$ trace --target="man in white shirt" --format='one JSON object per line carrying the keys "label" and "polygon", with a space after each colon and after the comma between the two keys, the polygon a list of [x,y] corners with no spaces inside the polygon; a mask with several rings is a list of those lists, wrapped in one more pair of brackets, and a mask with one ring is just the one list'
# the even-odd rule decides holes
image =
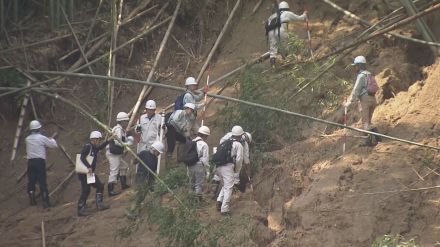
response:
{"label": "man in white shirt", "polygon": [[[27,154],[28,166],[27,172],[28,180],[27,190],[29,195],[30,201],[30,206],[36,205],[35,192],[35,185],[37,181],[38,181],[43,201],[43,208],[47,208],[50,207],[49,197],[46,180],[46,170],[45,166],[46,154],[46,148],[58,148],[57,142],[53,138],[49,138],[41,134],[40,130],[42,126],[38,120],[34,120],[30,122],[29,128],[31,132],[29,136],[25,139],[26,145],[26,150]],[[54,137],[57,135],[55,133]]]}
{"label": "man in white shirt", "polygon": [[190,185],[192,190],[196,195],[201,202],[202,198],[202,194],[207,172],[209,172],[209,147],[206,141],[210,133],[210,129],[206,126],[201,126],[198,131],[198,136],[191,141],[196,142],[197,153],[199,160],[193,165],[188,165],[187,167]]}
{"label": "man in white shirt", "polygon": [[153,100],[148,100],[145,105],[146,113],[140,116],[138,123],[136,127],[136,132],[141,133],[141,138],[138,144],[137,149],[137,154],[144,150],[149,150],[150,146],[156,141],[162,141],[159,138],[160,129],[161,121],[161,116],[158,114],[156,114],[156,102]]}
{"label": "man in white shirt", "polygon": [[[226,163],[225,165],[217,166],[216,172],[223,182],[223,186],[217,198],[217,208],[221,213],[221,214],[226,216],[229,215],[230,209],[230,201],[233,189],[234,183],[234,176],[235,172],[234,170],[237,165],[241,167],[243,160],[243,147],[240,142],[241,138],[244,133],[243,129],[239,126],[234,126],[231,131],[232,135],[231,139],[227,141],[231,141],[232,145],[230,153],[230,157],[228,157],[231,161]],[[219,152],[219,150],[216,151]]]}
{"label": "man in white shirt", "polygon": [[[277,53],[278,53],[280,48],[282,48],[288,40],[288,22],[293,21],[302,21],[306,20],[307,16],[307,10],[300,16],[295,14],[289,10],[289,6],[287,2],[283,1],[279,4],[278,9],[279,13],[275,13],[270,16],[267,21],[267,24],[275,21],[279,24],[270,27],[266,24],[266,28],[269,42],[270,50],[269,49],[270,55],[270,61],[272,66],[274,66]],[[279,20],[275,19],[279,18]]]}

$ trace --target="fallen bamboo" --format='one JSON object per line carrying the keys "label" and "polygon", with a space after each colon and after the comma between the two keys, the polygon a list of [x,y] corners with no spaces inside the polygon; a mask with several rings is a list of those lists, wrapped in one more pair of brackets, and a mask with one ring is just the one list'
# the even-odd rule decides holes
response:
{"label": "fallen bamboo", "polygon": [[[88,60],[86,55],[83,49],[73,28],[63,7],[62,6],[60,7],[65,20],[69,28],[71,33],[74,38],[75,42],[77,45],[80,52],[81,56],[87,64],[88,62]],[[91,74],[95,74],[91,66],[88,66],[88,68],[91,73]]]}
{"label": "fallen bamboo", "polygon": [[[73,91],[73,89],[67,88],[50,88],[46,87],[44,88],[38,88],[38,90],[47,91],[52,91],[56,92],[57,91]],[[6,91],[19,89],[19,87],[0,87],[0,91]]]}
{"label": "fallen bamboo", "polygon": [[436,185],[438,186],[425,187],[421,188],[417,188],[401,190],[391,190],[387,191],[373,192],[363,193],[364,195],[368,195],[385,194],[393,193],[408,192],[424,191],[427,190],[436,189],[440,188],[440,185]]}
{"label": "fallen bamboo", "polygon": [[[269,57],[269,52],[267,52],[257,58],[252,60],[251,61],[244,64],[231,71],[226,74],[223,75],[210,83],[210,85],[211,87],[217,83],[235,74],[249,66],[251,66],[261,62],[268,59]],[[174,103],[172,103],[165,108],[165,112],[166,111],[170,109],[174,106]],[[200,90],[204,89],[202,88],[198,89]]]}
{"label": "fallen bamboo", "polygon": [[[114,49],[113,52],[114,53],[120,50],[141,38],[147,34],[155,30],[167,22],[172,18],[170,16],[159,23],[148,29],[121,45]],[[26,90],[53,82],[57,81],[60,77],[56,77],[43,81],[41,81],[37,83],[33,83],[32,85],[15,90],[11,90],[11,91],[0,94],[0,98]],[[110,53],[106,53],[91,61],[87,64],[85,64],[71,71],[72,72],[77,72],[87,67],[88,66],[96,63],[102,59],[107,57]]]}
{"label": "fallen bamboo", "polygon": [[70,164],[74,167],[75,167],[75,163],[71,157],[67,152],[64,146],[59,143],[58,142],[58,146],[60,150],[63,154],[68,160]]}
{"label": "fallen bamboo", "polygon": [[[163,51],[165,47],[176,19],[181,5],[181,0],[179,0],[175,9],[167,30],[164,36],[160,45],[159,49],[152,67],[147,78],[147,82],[149,82],[153,79],[154,73],[157,67]],[[147,91],[151,91],[152,87],[144,86],[133,109],[129,122],[127,126],[127,131],[131,127],[139,109],[141,104],[145,97],[149,92],[147,94]]]}
{"label": "fallen bamboo", "polygon": [[85,49],[87,46],[91,36],[97,20],[100,10],[102,6],[103,0],[100,0],[94,16],[94,18],[89,28],[89,30],[87,34],[86,38],[83,45],[82,44],[82,49]]}
{"label": "fallen bamboo", "polygon": [[73,35],[71,34],[68,34],[60,36],[45,40],[36,42],[29,44],[13,47],[7,49],[1,50],[0,49],[0,54],[3,53],[12,51],[16,50],[30,47],[39,45],[48,43],[59,40],[67,38]]}
{"label": "fallen bamboo", "polygon": [[30,101],[34,117],[34,119],[39,119],[36,109],[36,107],[32,96],[30,96]]}
{"label": "fallen bamboo", "polygon": [[237,0],[235,5],[233,9],[223,27],[216,41],[204,63],[197,77],[196,82],[199,82],[203,75],[210,62],[222,39],[228,28],[231,21],[241,2],[241,0]]}
{"label": "fallen bamboo", "polygon": [[[79,49],[77,48],[73,50],[64,55],[57,60],[60,62],[66,59],[72,55],[79,51]],[[102,38],[106,37],[108,33],[109,32],[106,32],[89,41],[87,45],[91,44],[99,40],[102,40]],[[86,49],[86,46],[83,45],[83,49]],[[86,53],[87,55],[87,52]]]}
{"label": "fallen bamboo", "polygon": [[130,19],[140,12],[140,11],[148,6],[151,2],[151,0],[145,0],[140,3],[138,3],[136,7],[128,14],[126,18],[129,19]]}
{"label": "fallen bamboo", "polygon": [[[380,30],[382,27],[378,25],[378,23],[374,24],[374,25],[365,20],[361,18],[349,11],[344,9],[336,4],[329,0],[321,0],[323,1],[331,6],[336,9],[342,12],[347,16],[351,18],[368,27],[374,28],[376,30]],[[389,32],[389,35],[402,39],[413,42],[427,45],[436,46],[440,46],[440,43],[436,43],[436,42],[422,40],[410,37],[405,36],[395,32]]]}
{"label": "fallen bamboo", "polygon": [[42,219],[41,226],[41,230],[42,246],[45,247],[46,247],[45,233],[45,229],[44,222]]}
{"label": "fallen bamboo", "polygon": [[394,24],[389,27],[384,29],[378,30],[375,32],[364,38],[354,42],[344,47],[340,48],[335,51],[318,58],[318,60],[324,59],[328,57],[332,56],[348,49],[355,47],[360,44],[364,43],[376,37],[394,30],[400,27],[412,22],[417,19],[430,13],[440,8],[440,4],[435,5],[417,13],[417,14],[400,21]]}
{"label": "fallen bamboo", "polygon": [[263,1],[264,0],[259,0],[255,6],[254,7],[252,11],[252,14],[255,14],[258,9],[261,5]]}
{"label": "fallen bamboo", "polygon": [[[237,103],[268,110],[305,119],[312,121],[334,126],[347,129],[354,131],[384,138],[395,141],[426,148],[435,150],[440,151],[440,148],[411,141],[387,135],[357,128],[350,126],[346,126],[342,124],[318,118],[282,109],[257,103],[242,100],[230,97],[208,93],[208,96],[211,97],[223,100]],[[106,80],[110,79],[114,81],[144,85],[147,85],[155,87],[159,87],[176,91],[184,92],[187,89],[180,87],[152,82],[147,82],[133,79],[114,77],[110,77],[99,75],[93,75],[87,74],[66,72],[48,71],[31,71],[31,73],[40,74],[55,75],[72,77],[81,78],[90,78],[102,80]],[[57,98],[66,100],[58,95],[54,95],[36,90],[35,91],[48,96]]]}
{"label": "fallen bamboo", "polygon": [[[87,58],[91,56],[106,42],[106,38],[104,37],[97,42],[86,52],[85,57]],[[84,61],[84,59],[85,58],[81,57],[68,69],[68,71],[72,71],[79,67]],[[87,62],[88,63],[91,65],[91,63]]]}
{"label": "fallen bamboo", "polygon": [[76,172],[75,173],[75,169],[73,169],[57,186],[56,188],[49,193],[49,197],[51,197],[67,183],[70,179]]}
{"label": "fallen bamboo", "polygon": [[[27,106],[29,101],[29,94],[26,94],[23,99],[20,112],[19,119],[17,125],[17,127],[13,144],[12,152],[10,160],[10,161],[11,166],[16,156],[17,150],[22,128]],[[27,82],[27,86],[29,86],[31,85],[31,81],[29,79]]]}

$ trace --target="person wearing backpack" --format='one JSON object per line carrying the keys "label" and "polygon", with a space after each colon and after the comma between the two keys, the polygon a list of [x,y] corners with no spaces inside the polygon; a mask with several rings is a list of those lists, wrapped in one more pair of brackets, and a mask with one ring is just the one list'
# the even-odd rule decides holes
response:
{"label": "person wearing backpack", "polygon": [[209,171],[209,147],[206,141],[210,133],[210,129],[206,126],[201,126],[198,130],[197,137],[192,140],[191,142],[187,142],[188,147],[185,153],[186,158],[184,162],[187,166],[190,188],[196,195],[201,202],[202,200],[202,195],[204,183],[205,183],[206,175]]}
{"label": "person wearing backpack", "polygon": [[[244,133],[241,137],[240,142],[243,146],[243,163],[248,166],[250,166],[250,147],[249,149],[252,139],[252,135],[248,132],[244,132]],[[235,167],[234,182],[234,186],[238,186],[240,183],[240,174],[242,167],[241,165]],[[232,137],[232,132],[228,132],[226,135],[221,138],[220,143],[220,144],[229,139]]]}
{"label": "person wearing backpack", "polygon": [[55,132],[53,138],[49,138],[41,134],[41,130],[42,126],[40,122],[36,120],[34,120],[29,123],[30,135],[25,138],[26,146],[26,157],[28,161],[27,164],[27,175],[28,179],[27,190],[29,197],[31,206],[37,205],[35,195],[35,185],[38,181],[43,203],[43,208],[47,208],[51,206],[49,200],[49,195],[47,187],[46,176],[46,148],[56,148],[58,147],[57,143],[55,139],[57,135]]}
{"label": "person wearing backpack", "polygon": [[243,160],[243,147],[240,141],[244,133],[243,129],[239,126],[234,126],[231,133],[232,137],[224,142],[217,148],[217,152],[213,156],[213,161],[216,165],[216,173],[220,178],[223,183],[223,185],[217,198],[217,209],[225,216],[229,215],[230,209],[230,201],[233,189],[234,183],[234,176],[236,167],[241,167]]}
{"label": "person wearing backpack", "polygon": [[145,107],[145,114],[141,115],[138,121],[136,128],[136,132],[141,134],[140,141],[137,146],[137,154],[144,150],[147,150],[153,143],[159,139],[158,136],[160,132],[161,118],[160,114],[156,114],[156,102],[153,100],[147,100]]}
{"label": "person wearing backpack", "polygon": [[[115,138],[111,141],[107,147],[106,156],[109,162],[110,171],[108,181],[108,192],[110,197],[120,194],[114,190],[114,187],[117,182],[118,174],[121,182],[121,189],[123,190],[129,188],[126,177],[128,169],[128,167],[122,160],[122,156],[124,152],[124,145],[133,145],[134,138],[130,136],[126,137],[125,128],[127,127],[129,119],[128,114],[124,112],[118,112],[116,119],[117,125],[112,129],[112,133]],[[120,139],[123,143],[119,143]]]}
{"label": "person wearing backpack", "polygon": [[[276,58],[277,53],[282,49],[286,42],[288,42],[288,22],[293,21],[302,21],[306,20],[307,16],[307,10],[301,16],[297,15],[289,10],[289,5],[285,0],[279,3],[276,13],[272,14],[268,19],[265,26],[266,32],[268,39],[269,44],[270,62],[272,67],[275,66]],[[283,57],[287,54],[282,53]]]}
{"label": "person wearing backpack", "polygon": [[[375,93],[377,92],[377,83],[373,76],[366,68],[366,60],[364,56],[356,56],[352,65],[354,67],[357,75],[355,83],[351,94],[344,104],[343,106],[348,108],[352,103],[359,101],[360,105],[361,121],[362,121],[363,129],[374,132],[378,132],[377,128],[372,127],[372,118],[375,108],[377,104],[375,97]],[[371,146],[376,143],[381,141],[381,138],[377,136],[374,136],[375,140],[374,144],[372,136],[369,136],[366,141],[365,146]]]}
{"label": "person wearing backpack", "polygon": [[177,110],[173,112],[169,118],[168,122],[166,123],[167,129],[167,133],[166,133],[168,149],[167,150],[167,156],[171,157],[175,147],[176,141],[181,143],[185,143],[188,138],[190,138],[190,133],[192,129],[196,119],[195,113],[195,105],[192,103],[186,103],[183,110]]}
{"label": "person wearing backpack", "polygon": [[[96,187],[96,206],[99,211],[107,210],[109,207],[103,204],[103,198],[104,184],[100,180],[98,176],[95,172],[97,161],[98,154],[100,150],[105,148],[108,145],[109,141],[105,141],[104,143],[100,144],[102,137],[101,132],[97,131],[91,131],[89,138],[89,142],[85,144],[80,153],[80,158],[82,162],[89,170],[89,174],[93,174],[95,178],[95,183],[91,184],[87,184],[87,175],[85,174],[78,173],[78,178],[80,182],[81,186],[81,192],[80,197],[78,201],[77,208],[77,215],[81,217],[90,215],[86,211],[86,203],[92,187]],[[90,164],[87,160],[87,156],[91,156],[94,158]]]}
{"label": "person wearing backpack", "polygon": [[197,103],[204,99],[204,95],[206,94],[208,90],[208,86],[205,86],[203,92],[199,92],[197,91],[198,87],[198,83],[194,77],[188,77],[185,81],[186,91],[182,94],[178,96],[175,102],[174,108],[175,112],[177,110],[182,110],[185,104],[188,103],[193,103],[195,106],[195,110],[201,109],[204,105],[204,103]]}

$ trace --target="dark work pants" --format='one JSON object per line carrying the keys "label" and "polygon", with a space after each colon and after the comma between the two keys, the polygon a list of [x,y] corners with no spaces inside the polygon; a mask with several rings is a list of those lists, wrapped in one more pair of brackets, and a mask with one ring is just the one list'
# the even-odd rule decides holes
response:
{"label": "dark work pants", "polygon": [[39,184],[41,194],[45,194],[44,193],[48,194],[46,179],[45,160],[40,158],[36,158],[34,159],[29,159],[28,162],[27,174],[28,178],[28,183],[27,188],[28,192],[33,191],[35,192],[35,185],[37,181]]}
{"label": "dark work pants", "polygon": [[171,124],[167,124],[167,135],[166,133],[168,149],[167,152],[172,154],[175,148],[176,141],[178,141],[185,144],[186,140],[185,136],[176,131],[176,129]]}
{"label": "dark work pants", "polygon": [[[136,176],[136,183],[138,187],[139,188],[143,186],[147,185],[150,190],[152,190],[155,179],[154,175],[149,172],[142,164],[138,164]],[[148,167],[154,171],[156,171],[157,167]]]}
{"label": "dark work pants", "polygon": [[95,176],[95,183],[93,184],[87,184],[87,178],[86,174],[78,174],[78,178],[81,184],[81,193],[78,203],[79,201],[79,204],[83,203],[85,204],[90,193],[92,187],[96,188],[96,193],[103,193],[104,189],[104,186],[97,175],[96,173]]}

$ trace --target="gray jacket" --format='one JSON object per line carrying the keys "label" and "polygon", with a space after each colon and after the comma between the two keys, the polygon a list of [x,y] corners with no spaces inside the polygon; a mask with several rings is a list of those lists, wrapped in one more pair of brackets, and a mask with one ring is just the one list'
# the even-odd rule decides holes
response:
{"label": "gray jacket", "polygon": [[177,131],[185,136],[190,136],[190,132],[194,124],[196,119],[194,114],[187,115],[185,111],[186,110],[175,110],[171,115],[169,120],[169,124],[171,124],[176,130]]}
{"label": "gray jacket", "polygon": [[188,90],[187,90],[184,96],[183,101],[183,105],[185,105],[187,103],[191,103],[195,104],[196,108],[196,110],[200,109],[205,105],[202,103],[196,103],[204,99],[204,93],[202,92],[198,94],[196,94]]}
{"label": "gray jacket", "polygon": [[368,72],[370,71],[364,70],[357,75],[357,78],[354,86],[352,92],[348,101],[351,103],[353,103],[358,100],[360,100],[360,97],[363,95],[368,93],[367,88],[367,76],[372,73]]}

